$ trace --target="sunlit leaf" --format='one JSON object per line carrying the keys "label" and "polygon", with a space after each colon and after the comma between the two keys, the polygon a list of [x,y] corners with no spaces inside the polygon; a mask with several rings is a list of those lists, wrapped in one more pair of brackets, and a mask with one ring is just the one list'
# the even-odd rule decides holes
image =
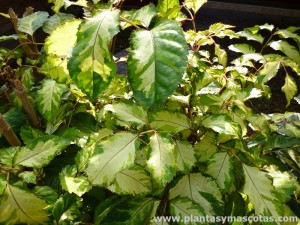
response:
{"label": "sunlit leaf", "polygon": [[286,74],[285,78],[285,82],[284,86],[282,86],[281,90],[284,92],[287,100],[287,104],[286,107],[290,105],[290,102],[294,97],[297,93],[298,92],[297,85],[293,78],[290,75]]}

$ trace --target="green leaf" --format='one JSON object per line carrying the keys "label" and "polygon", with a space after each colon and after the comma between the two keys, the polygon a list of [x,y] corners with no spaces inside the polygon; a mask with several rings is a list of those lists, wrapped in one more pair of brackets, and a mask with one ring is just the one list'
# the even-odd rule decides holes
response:
{"label": "green leaf", "polygon": [[28,125],[24,125],[26,126],[22,126],[20,134],[23,141],[26,145],[28,145],[35,139],[41,137],[45,135],[43,132]]}
{"label": "green leaf", "polygon": [[[182,225],[187,224],[191,225],[195,224],[195,221],[190,218],[195,219],[194,215],[197,215],[198,218],[201,217],[205,218],[206,215],[205,215],[204,211],[200,206],[190,199],[185,197],[185,198],[180,197],[175,199],[170,202],[170,214],[175,218],[181,218],[178,224]],[[203,222],[205,221],[198,221],[197,222]]]}
{"label": "green leaf", "polygon": [[287,108],[290,104],[290,102],[294,97],[297,93],[298,92],[297,85],[293,78],[287,74],[286,74],[285,78],[285,82],[284,86],[282,86],[281,90],[284,92],[287,100],[287,104],[286,106]]}
{"label": "green leaf", "polygon": [[251,31],[252,30],[245,28],[247,29],[245,29],[242,31],[237,33],[239,34],[243,37],[244,37],[248,40],[252,40],[258,42],[262,44],[264,40],[264,38],[259,34],[255,32]]}
{"label": "green leaf", "polygon": [[278,201],[274,192],[274,188],[270,179],[266,175],[266,173],[259,170],[258,168],[245,165],[243,165],[245,180],[244,188],[243,192],[249,196],[250,200],[254,206],[256,215],[269,216],[273,216],[273,218],[278,218],[283,215],[282,203]]}
{"label": "green leaf", "polygon": [[165,17],[167,19],[171,19],[175,18],[178,14],[180,9],[179,6],[179,0],[158,0],[157,9],[160,16],[161,17]]}
{"label": "green leaf", "polygon": [[74,193],[80,197],[87,192],[92,188],[88,181],[86,177],[82,176],[73,177],[71,176],[67,176],[63,175],[62,177],[60,174],[60,183],[63,189],[67,191],[71,194],[72,193]]}
{"label": "green leaf", "polygon": [[294,148],[300,147],[300,139],[296,137],[289,137],[281,135],[273,135],[269,137],[265,146],[264,145],[264,149],[269,150],[271,150],[291,148],[296,147]]}
{"label": "green leaf", "polygon": [[76,42],[76,34],[81,21],[78,19],[74,19],[69,21],[68,21],[57,27],[47,38],[45,42],[45,50],[48,55],[54,54],[55,55],[62,57],[67,57],[70,51],[75,44]]}
{"label": "green leaf", "polygon": [[196,161],[195,152],[194,148],[193,147],[190,143],[186,141],[182,141],[174,140],[175,145],[176,159],[177,166],[178,170],[184,173],[186,173],[190,172]]}
{"label": "green leaf", "polygon": [[95,98],[106,88],[107,88],[111,80],[111,76],[116,73],[116,66],[112,57],[109,46],[112,39],[118,32],[119,18],[119,10],[105,10],[102,11],[94,17],[86,19],[85,23],[82,23],[77,34],[77,43],[72,51],[72,55],[68,63],[68,68],[72,78],[76,85],[90,97]]}
{"label": "green leaf", "polygon": [[10,109],[10,110],[3,114],[4,119],[8,122],[15,132],[19,132],[20,131],[20,127],[25,123],[26,119],[26,115],[24,113],[23,109],[18,107],[14,107]]}
{"label": "green leaf", "polygon": [[[49,17],[42,27],[44,32],[51,34],[56,28],[64,23],[69,20],[71,20],[75,17],[71,14],[62,13],[58,14],[55,14]],[[67,35],[67,34],[68,33],[64,34]]]}
{"label": "green leaf", "polygon": [[182,30],[175,21],[164,21],[151,30],[139,30],[134,32],[131,37],[131,51],[127,62],[128,64],[128,79],[134,94],[134,97],[142,104],[149,107],[154,107],[167,99],[174,91],[181,80],[185,68],[187,63],[187,47]]}
{"label": "green leaf", "polygon": [[263,84],[267,82],[274,77],[277,73],[279,69],[280,65],[280,63],[275,61],[273,62],[268,62],[264,65],[263,69],[260,70],[258,74],[257,79],[259,84]]}
{"label": "green leaf", "polygon": [[269,42],[269,46],[275,50],[279,50],[281,51],[290,58],[299,64],[300,64],[300,55],[299,51],[296,47],[291,45],[288,42],[280,40],[278,41],[274,41],[270,43]]}
{"label": "green leaf", "polygon": [[176,173],[176,168],[174,150],[175,146],[172,140],[168,135],[156,133],[150,137],[150,150],[149,158],[147,162],[147,165],[149,169],[150,173],[155,181],[161,186],[165,185],[172,180]]}
{"label": "green leaf", "polygon": [[21,224],[47,224],[48,220],[48,216],[45,209],[47,206],[46,202],[42,200],[35,195],[27,191],[19,189],[19,188],[9,184],[7,184],[4,193],[0,197],[0,223],[8,225]]}
{"label": "green leaf", "polygon": [[19,36],[15,34],[14,35],[10,35],[6,36],[7,35],[0,36],[0,42],[6,41],[9,40],[18,40],[19,38]]}
{"label": "green leaf", "polygon": [[128,169],[123,170],[117,173],[113,185],[109,186],[108,189],[118,194],[125,195],[123,194],[135,195],[139,195],[143,196],[147,194],[151,191],[152,187],[152,184],[151,179],[144,169],[140,166],[135,166]]}
{"label": "green leaf", "polygon": [[234,182],[235,178],[233,163],[233,162],[230,155],[226,152],[218,152],[220,153],[215,153],[212,158],[208,161],[208,166],[206,169],[205,173],[213,177],[216,181],[219,187],[222,189],[223,193],[227,193]]}
{"label": "green leaf", "polygon": [[37,178],[35,172],[31,171],[25,171],[20,173],[19,172],[18,177],[20,177],[24,182],[29,183],[36,184],[36,180]]}
{"label": "green leaf", "polygon": [[207,0],[185,0],[184,3],[184,4],[188,9],[192,9],[194,12],[195,14],[206,2],[207,4]]}
{"label": "green leaf", "polygon": [[20,150],[24,148],[25,147],[11,147],[9,148],[1,149],[0,152],[0,162],[5,165],[10,167],[14,167],[13,166],[15,160],[15,157],[16,153],[20,151]]}
{"label": "green leaf", "polygon": [[6,188],[7,184],[7,179],[4,175],[0,174],[0,197],[2,195]]}
{"label": "green leaf", "polygon": [[176,133],[186,129],[190,129],[190,126],[188,118],[183,114],[170,112],[168,111],[160,111],[150,115],[152,117],[150,118],[151,122],[150,125],[156,130],[160,130],[172,132]]}
{"label": "green leaf", "polygon": [[134,225],[147,224],[151,218],[150,218],[153,211],[156,210],[158,205],[159,201],[156,200],[152,198],[133,198],[123,202],[115,207],[116,208],[108,213],[108,214],[101,223],[101,225],[109,225],[113,224],[117,225],[126,224]]}
{"label": "green leaf", "polygon": [[199,162],[204,162],[211,158],[218,150],[218,148],[216,140],[216,135],[211,131],[212,132],[207,132],[198,143],[194,146],[196,155],[198,159]]}
{"label": "green leaf", "polygon": [[[138,25],[140,24],[145,27],[149,27],[150,23],[151,23],[152,19],[155,15],[156,14],[156,10],[155,6],[151,3],[150,4],[143,7],[137,10],[135,10],[128,12],[122,14],[122,16],[126,17],[129,20],[133,22]],[[131,26],[133,25],[129,23],[124,22],[126,23],[121,27],[124,29]]]}
{"label": "green leaf", "polygon": [[227,55],[226,51],[220,48],[220,45],[216,44],[215,45],[215,54],[218,58],[218,62],[225,67],[226,67],[227,63]]}
{"label": "green leaf", "polygon": [[63,84],[58,84],[56,81],[52,80],[47,79],[43,80],[41,88],[37,91],[37,102],[39,111],[49,122],[53,122],[56,116],[56,114],[61,104],[61,100],[62,94],[66,92],[68,90],[67,86]]}
{"label": "green leaf", "polygon": [[44,136],[36,139],[31,143],[27,146],[29,148],[24,147],[16,154],[15,159],[14,165],[22,165],[28,167],[37,167],[39,168],[46,165],[62,150],[70,144],[71,143],[67,140],[63,138],[56,136],[52,136],[48,135],[50,136]]}
{"label": "green leaf", "polygon": [[134,162],[135,156],[135,152],[137,145],[137,135],[129,133],[121,132],[123,133],[118,133],[112,136],[105,141],[102,142],[96,147],[94,155],[90,159],[88,165],[86,169],[86,172],[90,181],[93,185],[102,185],[106,186],[112,183],[115,178],[116,174],[123,169],[131,166]]}
{"label": "green leaf", "polygon": [[26,33],[32,36],[35,31],[39,28],[43,26],[49,15],[47,12],[41,11],[39,11],[24,17],[18,20],[17,27],[19,31]]}
{"label": "green leaf", "polygon": [[237,138],[241,136],[241,129],[239,125],[237,123],[233,122],[231,118],[227,115],[221,115],[216,114],[208,116],[202,121],[202,125],[208,128],[210,128],[214,130],[215,132],[228,135],[232,135],[232,136]]}
{"label": "green leaf", "polygon": [[233,44],[234,45],[230,45],[228,48],[233,51],[236,52],[240,53],[247,54],[255,53],[255,50],[251,45],[247,44]]}
{"label": "green leaf", "polygon": [[75,195],[72,195],[68,193],[62,195],[55,203],[52,210],[52,214],[56,222],[68,221],[72,221],[73,222],[76,218],[80,216],[81,201],[79,197]]}
{"label": "green leaf", "polygon": [[105,110],[111,111],[115,115],[121,120],[127,122],[135,123],[139,125],[144,125],[148,123],[148,118],[147,111],[145,111],[143,107],[137,105],[132,103],[132,102],[122,102],[114,104],[109,104],[105,106]]}
{"label": "green leaf", "polygon": [[33,188],[33,193],[39,197],[40,198],[44,200],[49,204],[54,204],[58,198],[58,195],[55,190],[47,186],[37,186]]}
{"label": "green leaf", "polygon": [[213,215],[220,215],[222,202],[222,196],[218,186],[215,181],[208,177],[205,177],[199,173],[192,173],[182,177],[174,187],[170,189],[169,195],[169,199],[172,200],[178,197],[186,197],[198,204],[198,205],[204,213],[206,215],[212,216]]}

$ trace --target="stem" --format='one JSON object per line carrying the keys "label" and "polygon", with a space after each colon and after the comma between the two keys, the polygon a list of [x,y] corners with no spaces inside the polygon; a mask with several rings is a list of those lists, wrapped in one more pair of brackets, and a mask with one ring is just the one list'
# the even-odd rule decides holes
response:
{"label": "stem", "polygon": [[12,128],[7,122],[4,118],[2,114],[0,112],[0,133],[2,133],[8,142],[11,146],[21,146],[21,142],[14,132]]}
{"label": "stem", "polygon": [[189,21],[191,21],[193,26],[193,29],[196,33],[197,31],[195,21],[195,20],[194,16],[190,10],[185,7],[184,7],[187,11],[189,14],[191,18]]}
{"label": "stem", "polygon": [[30,124],[35,128],[40,129],[40,121],[30,101],[29,100],[26,90],[24,87],[24,86],[18,78],[17,79],[14,72],[9,65],[4,68],[4,73],[3,73],[8,81],[11,85],[12,86],[15,93],[20,99],[22,103],[24,109],[28,115],[29,116]]}
{"label": "stem", "polygon": [[[23,38],[19,38],[19,42],[24,50],[28,58],[32,59],[36,59],[40,56],[40,52],[39,52],[37,47],[34,43],[30,42],[28,44],[28,39]],[[18,30],[17,25],[18,21],[18,17],[17,16],[12,8],[10,8],[8,12],[9,15],[15,31],[17,35],[18,34],[22,34],[27,36],[28,35],[24,34]],[[27,13],[30,13],[30,10],[28,10]]]}
{"label": "stem", "polygon": [[137,29],[140,29],[140,27],[133,23],[133,22],[122,16],[120,16],[120,19],[130,24]]}

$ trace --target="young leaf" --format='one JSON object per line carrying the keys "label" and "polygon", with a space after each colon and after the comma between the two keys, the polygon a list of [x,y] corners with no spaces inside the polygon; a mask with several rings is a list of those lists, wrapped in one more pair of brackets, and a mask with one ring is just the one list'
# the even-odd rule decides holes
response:
{"label": "young leaf", "polygon": [[245,180],[244,188],[243,192],[249,196],[250,200],[254,206],[256,215],[271,216],[278,218],[283,215],[282,203],[278,201],[274,192],[274,188],[270,179],[266,175],[266,173],[262,172],[258,168],[245,165],[243,165]]}
{"label": "young leaf", "polygon": [[109,85],[112,75],[116,73],[116,66],[114,62],[109,48],[110,42],[114,36],[118,33],[119,17],[119,10],[104,10],[92,18],[86,19],[85,23],[82,23],[77,34],[77,43],[72,51],[72,55],[68,63],[68,68],[75,84],[91,98],[95,98]]}
{"label": "young leaf", "polygon": [[35,31],[39,28],[43,26],[44,23],[47,19],[49,15],[47,12],[41,11],[39,11],[24,17],[18,20],[18,22],[17,27],[19,31],[26,33],[32,36]]}
{"label": "young leaf", "polygon": [[148,107],[154,107],[167,99],[174,91],[181,80],[185,68],[187,63],[187,46],[182,31],[175,21],[164,21],[151,30],[141,30],[135,31],[131,37],[131,46],[132,50],[129,55],[128,62],[128,78],[135,97],[140,103]]}
{"label": "young leaf", "polygon": [[126,122],[130,122],[135,123],[140,125],[144,125],[148,123],[148,118],[147,111],[145,111],[143,107],[137,105],[129,102],[125,103],[124,103],[120,102],[122,103],[110,104],[109,104],[105,106],[105,110],[111,111],[112,112],[121,120]]}
{"label": "young leaf", "polygon": [[190,143],[186,141],[182,141],[174,140],[175,145],[176,159],[177,166],[179,171],[184,172],[182,173],[187,173],[191,170],[194,165],[196,161],[194,148],[193,147]]}
{"label": "young leaf", "polygon": [[36,139],[26,147],[23,148],[16,154],[15,159],[14,165],[22,165],[28,167],[41,167],[47,165],[55,156],[57,154],[71,143],[67,140],[63,138],[56,136],[52,136],[48,135],[50,136],[44,136]]}
{"label": "young leaf", "polygon": [[284,92],[287,100],[287,104],[286,107],[290,105],[290,102],[297,93],[298,92],[297,85],[292,77],[287,74],[286,74],[285,78],[285,82],[284,86],[282,86],[281,90]]}
{"label": "young leaf", "polygon": [[219,215],[221,209],[222,199],[221,193],[215,181],[208,177],[205,177],[199,173],[194,173],[183,176],[174,187],[170,189],[169,199],[172,200],[178,197],[186,197],[190,199],[199,205],[204,211],[205,215]]}
{"label": "young leaf", "polygon": [[[180,197],[175,199],[170,202],[170,213],[174,218],[176,217],[181,218],[178,224],[182,225],[187,224],[191,225],[195,224],[196,221],[194,221],[190,220],[192,215],[197,215],[197,217],[204,217],[206,216],[204,211],[202,207],[190,199],[188,198],[187,198]],[[200,222],[202,221],[198,221],[196,222]]]}
{"label": "young leaf", "polygon": [[7,184],[4,193],[0,197],[0,223],[3,224],[47,224],[48,220],[48,216],[45,209],[47,206],[46,202],[42,200],[35,195],[28,191],[22,190],[17,187],[13,186],[14,185]]}
{"label": "young leaf", "polygon": [[279,50],[281,51],[290,58],[299,64],[300,64],[300,55],[299,50],[295,47],[291,45],[288,42],[280,40],[278,41],[274,41],[269,44],[269,46],[275,50]]}
{"label": "young leaf", "polygon": [[208,128],[210,128],[214,130],[215,132],[228,135],[231,135],[237,138],[241,136],[241,129],[239,125],[237,123],[233,122],[231,118],[227,115],[219,115],[215,114],[213,115],[208,116],[202,121],[202,125]]}
{"label": "young leaf", "polygon": [[94,185],[103,185],[105,186],[110,185],[115,178],[116,174],[123,169],[129,167],[134,163],[135,156],[136,144],[137,136],[133,134],[124,132],[122,133],[117,133],[101,143],[96,147],[94,155],[90,159],[87,167],[86,172],[90,181]]}
{"label": "young leaf", "polygon": [[184,3],[184,4],[188,9],[192,9],[194,12],[194,14],[196,14],[198,10],[202,7],[203,4],[207,3],[207,0],[185,0]]}
{"label": "young leaf", "polygon": [[76,218],[80,216],[81,200],[78,196],[69,194],[70,193],[65,193],[67,194],[62,195],[55,203],[52,210],[52,214],[54,218],[58,225],[58,222],[68,221],[72,221],[73,222]]}
{"label": "young leaf", "polygon": [[164,134],[155,133],[155,134],[150,137],[150,154],[149,158],[147,162],[147,165],[151,174],[153,178],[160,186],[164,186],[166,183],[170,182],[175,175],[176,173],[176,168],[174,150],[175,147],[173,142],[169,136]]}
{"label": "young leaf", "polygon": [[63,84],[59,84],[55,81],[54,80],[45,79],[42,83],[42,87],[38,90],[37,95],[37,102],[39,111],[49,122],[53,122],[54,119],[59,108],[60,107],[62,94],[68,90],[67,86]]}
{"label": "young leaf", "polygon": [[176,133],[186,129],[190,129],[190,126],[188,118],[183,114],[178,113],[174,113],[166,111],[160,111],[151,115],[151,127],[152,127],[156,130],[160,130],[172,132]]}
{"label": "young leaf", "polygon": [[110,211],[108,214],[101,223],[101,225],[123,224],[134,225],[147,224],[151,218],[150,217],[154,209],[156,210],[158,205],[158,201],[152,198],[133,198],[126,201],[122,202],[113,209],[115,210]]}
{"label": "young leaf", "polygon": [[72,193],[74,193],[80,197],[91,189],[91,186],[85,176],[79,176],[75,177],[69,176],[63,175],[65,176],[60,176],[60,183],[63,189],[67,191],[71,194]]}
{"label": "young leaf", "polygon": [[179,11],[179,0],[158,0],[157,8],[158,12],[161,17],[164,17],[168,19],[172,19],[176,17],[178,15]]}
{"label": "young leaf", "polygon": [[208,166],[205,172],[207,174],[213,177],[216,181],[219,187],[222,189],[223,193],[227,193],[232,185],[235,179],[234,178],[234,173],[233,162],[230,156],[227,152],[218,152],[220,153],[215,153],[212,158],[208,161]]}
{"label": "young leaf", "polygon": [[[129,20],[134,22],[135,23],[140,24],[145,27],[148,27],[156,13],[156,9],[154,5],[151,2],[150,4],[143,7],[137,10],[128,12],[124,15],[122,13],[122,16],[124,16]],[[133,26],[129,23],[125,23],[122,27],[124,29],[128,27]],[[128,14],[130,15],[125,15]]]}
{"label": "young leaf", "polygon": [[257,78],[259,84],[263,84],[267,82],[274,77],[277,73],[279,69],[280,65],[280,63],[276,61],[272,62],[267,62],[263,68],[263,69],[259,71]]}
{"label": "young leaf", "polygon": [[123,170],[117,173],[113,185],[109,186],[108,189],[118,194],[125,195],[123,194],[136,195],[142,195],[142,196],[147,194],[151,191],[152,187],[152,184],[151,179],[144,169],[140,166],[135,166],[128,169]]}
{"label": "young leaf", "polygon": [[221,49],[220,45],[216,44],[215,45],[215,54],[218,58],[218,62],[225,67],[226,67],[227,63],[227,54],[225,50]]}

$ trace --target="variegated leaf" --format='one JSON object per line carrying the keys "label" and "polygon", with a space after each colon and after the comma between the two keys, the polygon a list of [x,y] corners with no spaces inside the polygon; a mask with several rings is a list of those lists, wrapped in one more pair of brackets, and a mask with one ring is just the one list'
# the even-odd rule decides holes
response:
{"label": "variegated leaf", "polygon": [[174,91],[181,80],[185,68],[187,63],[187,47],[182,30],[177,24],[176,22],[167,20],[159,24],[151,30],[139,30],[134,32],[131,37],[131,51],[128,60],[128,79],[134,94],[134,97],[142,104],[149,107],[154,107],[167,99]]}
{"label": "variegated leaf", "polygon": [[196,162],[195,151],[193,147],[189,142],[185,141],[181,141],[175,140],[174,143],[175,143],[176,161],[178,169],[178,170],[182,172],[187,173],[191,170],[195,163]]}
{"label": "variegated leaf", "polygon": [[137,142],[137,135],[129,133],[123,132],[111,136],[107,140],[102,142],[96,146],[94,154],[89,160],[86,172],[90,181],[94,185],[99,185],[106,186],[111,184],[115,178],[116,174],[125,168],[132,166],[134,162],[135,158],[135,154]]}
{"label": "variegated leaf", "polygon": [[72,79],[80,89],[86,93],[91,98],[96,98],[109,84],[111,80],[111,76],[116,73],[116,66],[109,48],[110,43],[113,37],[118,33],[119,17],[119,10],[103,10],[94,17],[86,19],[86,21],[82,23],[77,34],[77,43],[72,51],[72,55],[68,63],[68,68],[70,72]]}

